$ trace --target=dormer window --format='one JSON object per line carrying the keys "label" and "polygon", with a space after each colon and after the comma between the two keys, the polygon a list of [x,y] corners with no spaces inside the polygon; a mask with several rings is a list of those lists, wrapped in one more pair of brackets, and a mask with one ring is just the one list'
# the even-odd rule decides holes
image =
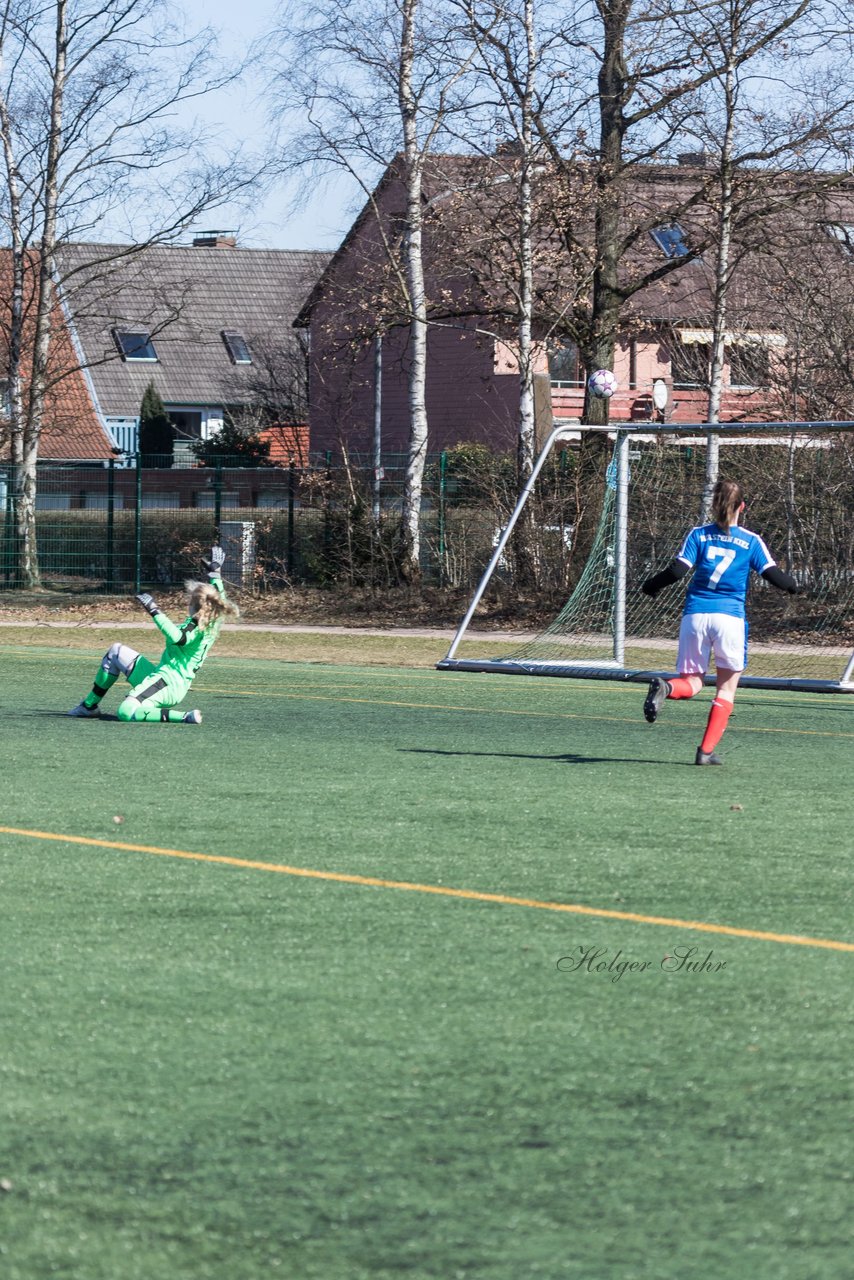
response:
{"label": "dormer window", "polygon": [[247,343],[242,334],[236,331],[222,331],[221,335],[230,359],[233,364],[252,364],[252,356]]}
{"label": "dormer window", "polygon": [[115,328],[112,333],[120,354],[125,361],[141,361],[156,362],[158,357],[148,330],[143,329]]}
{"label": "dormer window", "polygon": [[825,230],[828,235],[839,243],[849,256],[854,257],[854,224],[838,223],[824,223]]}
{"label": "dormer window", "polygon": [[687,245],[685,231],[677,222],[660,226],[652,230],[650,234],[657,245],[668,258],[675,258],[687,256],[690,251]]}

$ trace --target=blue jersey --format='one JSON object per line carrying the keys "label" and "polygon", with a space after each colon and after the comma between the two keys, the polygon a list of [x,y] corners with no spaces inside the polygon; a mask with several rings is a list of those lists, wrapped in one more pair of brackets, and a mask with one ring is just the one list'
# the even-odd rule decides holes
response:
{"label": "blue jersey", "polygon": [[676,558],[695,569],[686,595],[684,613],[717,612],[741,618],[745,618],[745,600],[750,570],[760,573],[776,564],[761,537],[751,531],[734,526],[725,534],[716,523],[691,529]]}

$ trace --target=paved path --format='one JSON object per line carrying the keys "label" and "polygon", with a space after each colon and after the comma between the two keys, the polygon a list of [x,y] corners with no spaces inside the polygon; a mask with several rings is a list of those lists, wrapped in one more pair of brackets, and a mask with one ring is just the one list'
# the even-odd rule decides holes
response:
{"label": "paved path", "polygon": [[[456,632],[456,628],[407,628],[403,627],[373,628],[300,624],[228,623],[226,629],[235,631],[326,635],[348,635],[356,637],[366,637],[442,639],[452,640]],[[136,622],[79,620],[81,621],[24,619],[20,620],[0,620],[0,627],[29,627],[47,629],[85,629],[138,630],[148,626],[144,618]],[[537,632],[503,631],[478,631],[470,630],[467,636],[490,641],[527,641],[535,638]]]}
{"label": "paved path", "polygon": [[[367,628],[325,625],[295,624],[232,623],[225,626],[228,630],[249,632],[352,636],[357,639],[366,637],[428,639],[452,641],[456,633],[456,628]],[[146,622],[98,621],[37,620],[29,619],[16,621],[1,619],[0,627],[28,627],[46,629],[140,630],[146,627]],[[465,636],[466,641],[479,640],[493,642],[524,643],[536,639],[541,632],[503,631],[481,631],[469,628]],[[811,654],[810,646],[772,642],[751,642],[751,651],[755,653],[795,654]],[[675,639],[629,637],[627,643],[640,645],[649,649],[675,649]],[[818,646],[815,651],[824,656],[850,656],[851,646]]]}

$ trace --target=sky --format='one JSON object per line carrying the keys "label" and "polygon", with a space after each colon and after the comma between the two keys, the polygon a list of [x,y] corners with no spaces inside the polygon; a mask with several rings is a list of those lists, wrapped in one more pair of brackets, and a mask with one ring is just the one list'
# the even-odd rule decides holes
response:
{"label": "sky", "polygon": [[[245,247],[295,249],[337,249],[351,224],[360,201],[354,188],[342,182],[330,185],[306,199],[303,207],[295,213],[291,207],[298,185],[279,184],[264,199],[253,201],[252,207],[227,206],[206,216],[204,227],[195,228],[238,231],[238,243]],[[273,29],[275,14],[275,0],[193,0],[172,0],[175,8],[184,12],[189,30],[210,26],[217,32],[221,55],[239,60],[256,39]],[[220,90],[192,108],[225,144],[237,142],[252,151],[262,149],[269,132],[261,78],[249,75],[244,82]]]}

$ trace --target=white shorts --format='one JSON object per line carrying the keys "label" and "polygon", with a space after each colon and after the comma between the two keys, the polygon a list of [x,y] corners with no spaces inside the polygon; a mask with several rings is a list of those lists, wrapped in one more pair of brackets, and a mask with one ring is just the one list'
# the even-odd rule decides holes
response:
{"label": "white shorts", "polygon": [[678,674],[703,674],[708,671],[711,653],[713,652],[716,669],[724,668],[733,671],[743,671],[747,662],[747,627],[745,619],[722,613],[691,613],[683,615],[680,628],[677,664]]}

